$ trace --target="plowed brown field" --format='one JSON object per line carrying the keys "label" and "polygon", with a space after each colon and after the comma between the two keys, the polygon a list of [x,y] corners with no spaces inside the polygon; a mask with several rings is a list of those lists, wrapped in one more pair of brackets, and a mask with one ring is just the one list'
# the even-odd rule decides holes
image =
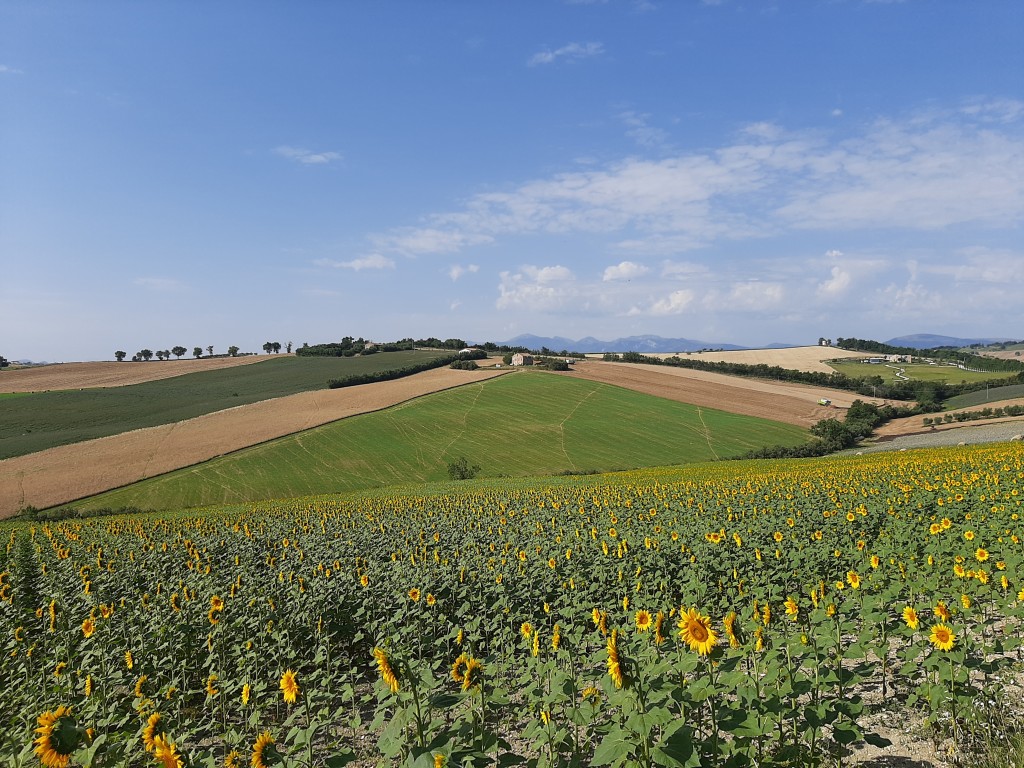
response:
{"label": "plowed brown field", "polygon": [[[846,409],[856,399],[879,403],[883,402],[844,391],[798,384],[748,379],[689,369],[587,360],[575,365],[573,372],[564,374],[619,386],[647,394],[706,407],[808,427],[822,419],[840,416],[836,409]],[[821,406],[816,402],[823,397],[832,400],[833,406]]]}
{"label": "plowed brown field", "polygon": [[16,393],[126,386],[198,372],[251,364],[269,360],[271,356],[252,356],[141,362],[86,362],[64,363],[30,367],[0,373],[0,393]]}
{"label": "plowed brown field", "polygon": [[303,393],[221,411],[185,421],[59,447],[16,458],[0,461],[0,518],[9,517],[25,506],[49,508],[213,458],[227,453],[350,416],[386,408],[423,395],[502,375],[508,371],[460,371],[442,368],[387,382]]}

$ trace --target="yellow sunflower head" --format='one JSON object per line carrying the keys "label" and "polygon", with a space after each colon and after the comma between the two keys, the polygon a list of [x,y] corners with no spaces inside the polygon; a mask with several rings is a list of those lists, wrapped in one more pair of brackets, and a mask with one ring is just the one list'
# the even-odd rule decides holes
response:
{"label": "yellow sunflower head", "polygon": [[297,680],[296,674],[293,670],[289,669],[281,676],[280,685],[284,701],[289,704],[296,703],[300,690]]}
{"label": "yellow sunflower head", "polygon": [[251,764],[252,768],[269,768],[282,762],[282,757],[277,750],[275,742],[269,731],[264,731],[257,739],[254,745],[251,760]]}
{"label": "yellow sunflower head", "polygon": [[35,745],[35,753],[45,768],[63,768],[69,764],[70,755],[88,738],[84,729],[79,727],[72,715],[71,707],[61,705],[55,710],[45,712],[38,717],[37,722]]}

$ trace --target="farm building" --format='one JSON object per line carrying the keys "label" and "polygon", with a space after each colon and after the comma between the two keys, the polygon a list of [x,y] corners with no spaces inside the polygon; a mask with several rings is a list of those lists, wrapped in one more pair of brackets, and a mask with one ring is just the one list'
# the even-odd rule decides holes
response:
{"label": "farm building", "polygon": [[512,357],[511,366],[531,366],[534,364],[534,360],[532,356],[524,353],[515,353]]}

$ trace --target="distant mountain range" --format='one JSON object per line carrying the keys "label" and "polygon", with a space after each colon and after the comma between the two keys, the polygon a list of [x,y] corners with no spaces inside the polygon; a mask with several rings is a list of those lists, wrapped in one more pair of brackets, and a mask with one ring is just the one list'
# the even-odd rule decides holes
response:
{"label": "distant mountain range", "polygon": [[960,338],[931,334],[912,334],[891,339],[883,343],[890,345],[906,347],[917,349],[924,349],[940,347],[968,347],[973,344],[980,344],[985,345],[1004,342],[1013,340],[1006,338]]}
{"label": "distant mountain range", "polygon": [[[560,337],[543,337],[526,334],[496,344],[513,347],[525,347],[536,351],[544,347],[554,351],[565,351],[586,353],[623,352],[656,353],[691,352],[710,349],[719,350],[732,350],[749,349],[749,347],[681,338],[665,338],[653,335],[632,336],[607,341],[589,337],[577,340]],[[780,348],[798,345],[773,344],[764,348]]]}

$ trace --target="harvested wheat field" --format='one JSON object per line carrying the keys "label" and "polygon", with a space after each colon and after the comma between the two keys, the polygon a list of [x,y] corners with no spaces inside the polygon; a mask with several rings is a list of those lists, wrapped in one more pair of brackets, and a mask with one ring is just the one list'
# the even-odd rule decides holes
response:
{"label": "harvested wheat field", "polygon": [[[940,418],[947,414],[954,415],[958,413],[977,411],[981,409],[978,405],[932,414],[926,414],[896,419],[882,425],[875,430],[875,436],[879,438],[887,438],[934,431],[944,431],[958,429],[968,429],[972,427],[1011,422],[1021,422],[1022,431],[1024,431],[1024,416],[994,418],[967,422],[956,422],[939,424],[934,427],[924,426],[923,421],[925,417]],[[996,402],[986,403],[983,407],[993,409],[1016,405],[1024,405],[1024,398],[1016,398]]]}
{"label": "harvested wheat field", "polygon": [[125,386],[174,377],[193,373],[256,363],[287,355],[242,356],[142,362],[82,362],[51,364],[18,369],[0,374],[0,393],[19,393],[98,388]]}
{"label": "harvested wheat field", "polygon": [[507,371],[463,371],[441,368],[386,382],[302,393],[221,411],[169,425],[149,428],[45,450],[29,455],[0,461],[0,518],[9,517],[25,506],[48,508],[191,465],[273,439],[355,415],[383,409],[420,396],[502,375]]}
{"label": "harvested wheat field", "polygon": [[[761,364],[803,371],[829,373],[835,371],[823,361],[827,360],[868,357],[864,353],[844,350],[832,347],[815,346],[789,348],[706,352],[678,355],[684,359],[699,360],[755,365]],[[672,354],[657,354],[652,356],[664,359],[673,356]]]}
{"label": "harvested wheat field", "polygon": [[[563,374],[628,388],[642,393],[739,414],[775,420],[808,428],[821,419],[840,416],[836,409],[846,409],[856,399],[879,403],[883,402],[845,391],[799,384],[749,379],[690,369],[588,360],[577,364],[571,373]],[[817,401],[823,398],[832,399],[833,406],[820,406]]]}

